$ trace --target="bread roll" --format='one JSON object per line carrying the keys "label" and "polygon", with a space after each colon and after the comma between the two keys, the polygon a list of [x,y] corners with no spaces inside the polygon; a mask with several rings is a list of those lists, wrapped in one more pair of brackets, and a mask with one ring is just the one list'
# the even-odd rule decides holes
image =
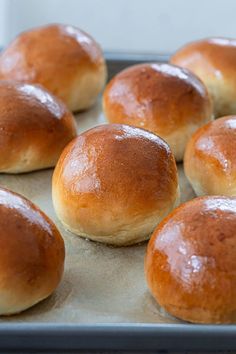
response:
{"label": "bread roll", "polygon": [[211,197],[200,197],[183,204],[172,212],[155,230],[148,245],[145,264],[147,281],[150,289],[156,301],[172,315],[184,320],[196,323],[236,323],[236,317],[236,227],[236,198],[213,196]]}
{"label": "bread roll", "polygon": [[201,40],[187,44],[187,45],[180,49],[172,56],[171,63],[175,64],[190,70],[198,76],[205,84],[213,100],[215,117],[220,117],[226,115],[236,114],[236,87],[235,83],[236,77],[236,40],[224,38],[208,38],[210,39]]}
{"label": "bread roll", "polygon": [[74,119],[72,115],[65,105],[47,91],[40,86],[18,83],[14,82],[0,81],[0,147],[1,151],[0,158],[0,172],[11,173],[18,173],[31,171],[51,167],[55,165],[64,147],[70,140],[76,136],[76,127]]}
{"label": "bread roll", "polygon": [[187,146],[184,161],[185,173],[196,194],[199,195],[219,195],[236,196],[236,157],[235,153],[236,143],[236,116],[229,116],[218,119],[206,125],[198,130],[190,139]]}
{"label": "bread roll", "polygon": [[54,94],[63,100],[70,110],[75,111],[86,109],[92,105],[105,84],[106,76],[106,66],[101,49],[91,36],[77,28],[72,26],[54,24],[27,31],[21,34],[4,50],[0,56],[0,79],[9,80],[9,79],[31,83],[39,83]]}
{"label": "bread roll", "polygon": [[167,64],[154,63],[136,65],[124,70],[114,77],[106,87],[103,98],[103,102],[104,112],[109,122],[128,124],[147,129],[157,134],[165,140],[170,146],[177,161],[182,160],[187,141],[195,130],[212,119],[212,106],[207,91],[201,81],[189,72],[178,67]]}
{"label": "bread roll", "polygon": [[48,217],[27,199],[6,189],[0,188],[0,315],[9,315],[18,313],[32,306],[46,298],[53,292],[60,282],[63,272],[65,251],[63,239],[55,226]]}
{"label": "bread roll", "polygon": [[176,164],[172,153],[168,145],[159,137],[142,129],[124,125],[110,124],[93,128],[85,132],[72,141],[63,152],[54,171],[52,188],[54,209],[65,228],[78,235],[97,241],[115,245],[130,245],[148,239],[158,222],[169,213],[177,202],[179,196]]}

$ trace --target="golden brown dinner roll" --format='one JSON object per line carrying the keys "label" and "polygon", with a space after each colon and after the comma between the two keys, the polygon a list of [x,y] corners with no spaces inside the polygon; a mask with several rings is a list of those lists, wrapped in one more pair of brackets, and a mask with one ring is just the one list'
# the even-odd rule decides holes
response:
{"label": "golden brown dinner roll", "polygon": [[183,204],[172,212],[156,229],[148,245],[145,264],[147,281],[150,289],[156,301],[171,314],[183,320],[199,323],[231,323],[236,322],[236,235],[236,198],[215,196],[197,198]]}
{"label": "golden brown dinner roll", "polygon": [[202,83],[193,75],[189,72],[178,67],[167,64],[154,63],[152,64],[142,64],[133,66],[121,72],[113,78],[107,86],[104,93],[103,100],[104,113],[110,122],[128,124],[147,129],[157,134],[167,141],[171,148],[177,160],[182,160],[187,141],[195,130],[212,119],[212,106],[207,91]]}
{"label": "golden brown dinner roll", "polygon": [[133,244],[147,239],[159,221],[170,212],[178,200],[179,195],[176,164],[172,153],[168,145],[159,137],[142,129],[124,125],[109,124],[96,127],[85,132],[72,141],[63,152],[54,171],[52,186],[54,208],[59,218],[66,228],[78,235],[97,241],[115,245],[124,245]]}
{"label": "golden brown dinner roll", "polygon": [[236,196],[236,156],[235,152],[236,148],[236,116],[227,116],[210,123],[201,128],[192,136],[187,145],[184,160],[185,173],[194,190],[197,195],[215,195],[219,195]]}
{"label": "golden brown dinner roll", "polygon": [[106,67],[102,52],[99,46],[91,36],[75,27],[71,26],[53,24],[27,31],[21,34],[4,50],[0,56],[0,79],[11,79],[31,83],[39,83],[63,100],[67,105],[70,110],[76,111],[88,108],[94,103],[106,80]]}
{"label": "golden brown dinner roll", "polygon": [[32,203],[24,197],[5,189],[0,188],[0,315],[8,315],[18,313],[30,307],[49,296],[55,289],[60,282],[63,272],[65,251],[63,239],[55,226],[49,218]]}
{"label": "golden brown dinner roll", "polygon": [[76,136],[76,130],[75,121],[72,115],[65,105],[50,93],[39,86],[19,83],[6,81],[0,81],[0,148],[1,152],[0,157],[0,172],[11,173],[18,173],[36,170],[51,167],[55,165],[65,145]]}
{"label": "golden brown dinner roll", "polygon": [[198,76],[205,84],[213,100],[215,117],[219,117],[225,115],[236,114],[236,83],[235,85],[236,77],[236,40],[224,38],[211,38],[198,41],[188,44],[176,52],[171,59],[171,63],[181,66],[190,70]]}

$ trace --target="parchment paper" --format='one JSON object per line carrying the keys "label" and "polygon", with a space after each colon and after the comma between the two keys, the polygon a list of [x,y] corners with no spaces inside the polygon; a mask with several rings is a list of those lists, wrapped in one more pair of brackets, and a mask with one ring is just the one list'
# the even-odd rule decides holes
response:
{"label": "parchment paper", "polygon": [[[152,298],[147,288],[144,275],[144,256],[147,244],[119,248],[115,248],[86,240],[65,231],[57,219],[53,209],[51,197],[51,180],[53,169],[18,175],[0,175],[0,185],[6,187],[27,197],[37,205],[56,223],[64,238],[66,247],[65,273],[61,284],[52,296],[28,310],[16,316],[2,317],[0,322],[44,322],[87,323],[113,323],[117,322],[124,323],[137,322],[144,323],[173,323],[178,321],[165,313]],[[104,118],[101,112],[101,104],[99,103],[89,111],[76,116],[78,131],[81,132],[89,128],[105,122]],[[181,163],[178,167],[182,199],[182,202],[193,198],[194,194],[183,173]]]}

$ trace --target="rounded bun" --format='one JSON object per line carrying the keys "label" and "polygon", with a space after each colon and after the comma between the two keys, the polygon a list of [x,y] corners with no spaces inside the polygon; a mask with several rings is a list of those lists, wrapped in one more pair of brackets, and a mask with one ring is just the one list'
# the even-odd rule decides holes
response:
{"label": "rounded bun", "polygon": [[236,114],[236,87],[235,83],[236,79],[236,40],[223,38],[210,38],[208,39],[198,41],[188,44],[176,52],[171,59],[171,63],[181,66],[190,70],[198,76],[205,84],[213,100],[214,109],[214,113],[216,117],[233,114]]}
{"label": "rounded bun", "polygon": [[147,281],[150,289],[156,301],[172,315],[187,321],[199,323],[234,323],[236,319],[236,259],[235,255],[236,235],[236,198],[215,196],[197,198],[182,205],[173,211],[156,229],[148,245],[145,264]]}
{"label": "rounded bun", "polygon": [[18,313],[30,307],[49,296],[53,292],[60,282],[63,272],[65,251],[63,239],[55,226],[46,215],[36,207],[33,203],[21,196],[8,190],[0,188],[0,193],[0,315],[9,315]]}
{"label": "rounded bun", "polygon": [[207,91],[202,83],[191,73],[183,69],[167,64],[154,63],[136,65],[121,72],[113,78],[107,86],[104,93],[103,100],[104,113],[110,122],[128,124],[147,129],[161,136],[170,146],[177,160],[182,160],[187,141],[195,130],[212,119],[212,106]]}
{"label": "rounded bun", "polygon": [[126,245],[139,242],[148,238],[158,222],[171,211],[179,197],[176,163],[169,146],[159,137],[142,129],[129,126],[114,124],[99,126],[87,131],[76,138],[66,147],[59,160],[54,172],[52,189],[54,207],[59,218],[66,228],[76,234],[93,240],[115,245]]}
{"label": "rounded bun", "polygon": [[199,195],[215,195],[219,195],[236,196],[236,157],[235,153],[236,141],[236,116],[229,116],[221,118],[202,127],[192,136],[187,145],[184,160],[185,173],[196,194]]}
{"label": "rounded bun", "polygon": [[14,80],[32,83],[39,83],[64,101],[70,110],[75,111],[86,109],[92,105],[105,84],[106,76],[106,66],[101,49],[91,36],[75,27],[71,26],[53,24],[28,31],[21,34],[4,50],[0,56],[0,79]]}
{"label": "rounded bun", "polygon": [[76,136],[76,127],[74,119],[72,115],[65,105],[51,94],[39,86],[19,83],[14,82],[0,81],[0,147],[1,151],[0,160],[0,172],[13,173],[21,173],[51,167],[55,165],[65,145]]}

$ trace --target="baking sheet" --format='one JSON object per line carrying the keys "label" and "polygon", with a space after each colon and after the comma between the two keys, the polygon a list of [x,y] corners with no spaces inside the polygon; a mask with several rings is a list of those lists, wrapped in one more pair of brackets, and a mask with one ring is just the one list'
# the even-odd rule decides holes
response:
{"label": "baking sheet", "polygon": [[[115,248],[83,239],[65,230],[57,219],[53,209],[51,197],[51,181],[53,169],[18,175],[0,175],[0,185],[6,187],[23,195],[31,200],[43,210],[57,225],[65,241],[66,251],[65,274],[59,287],[53,295],[39,304],[17,316],[1,318],[0,322],[25,322],[30,323],[47,322],[87,324],[102,323],[176,323],[181,322],[164,313],[158,306],[149,293],[145,281],[143,265],[147,243],[129,247]],[[99,124],[104,124],[105,120],[101,111],[101,104],[100,102],[89,111],[76,116],[78,132],[81,132]],[[182,202],[192,198],[194,194],[183,173],[182,164],[178,165]]]}

